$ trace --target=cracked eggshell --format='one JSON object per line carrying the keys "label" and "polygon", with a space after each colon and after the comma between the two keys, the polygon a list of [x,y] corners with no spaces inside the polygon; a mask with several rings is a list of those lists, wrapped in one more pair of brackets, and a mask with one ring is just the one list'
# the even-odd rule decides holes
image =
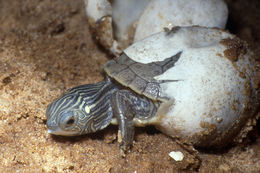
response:
{"label": "cracked eggshell", "polygon": [[121,49],[118,44],[116,40],[114,40],[112,22],[112,7],[109,1],[105,0],[84,0],[85,4],[86,13],[88,17],[88,20],[92,33],[101,45],[112,53],[116,55],[118,55],[121,51]]}
{"label": "cracked eggshell", "polygon": [[112,1],[104,0],[85,0],[86,11],[90,25],[95,36],[99,43],[111,52],[116,55],[120,54],[124,48],[128,46],[133,40],[139,40],[154,33],[162,31],[165,26],[171,28],[174,26],[178,26],[199,25],[203,26],[224,28],[227,20],[228,11],[225,3],[221,0],[194,0],[192,1],[186,0],[116,0]]}
{"label": "cracked eggshell", "polygon": [[256,123],[256,110],[259,105],[259,72],[257,73],[254,60],[245,43],[235,36],[227,32],[220,29],[194,26],[195,27],[175,27],[171,31],[161,32],[148,37],[141,41],[135,43],[124,51],[125,54],[134,60],[139,62],[146,63],[163,60],[180,52],[182,52],[180,57],[173,67],[161,75],[156,77],[157,80],[173,80],[178,82],[169,82],[161,84],[162,94],[170,98],[168,102],[162,103],[158,111],[155,123],[156,127],[169,136],[176,137],[200,147],[222,147],[233,141],[240,141],[245,135]]}
{"label": "cracked eggshell", "polygon": [[[96,38],[102,46],[110,51],[113,55],[119,55],[122,51],[123,47],[128,46],[133,38],[134,29],[133,28],[134,22],[137,21],[144,9],[151,0],[116,0],[112,1],[104,0],[84,0],[86,12],[91,29]],[[132,37],[132,39],[128,38]]]}

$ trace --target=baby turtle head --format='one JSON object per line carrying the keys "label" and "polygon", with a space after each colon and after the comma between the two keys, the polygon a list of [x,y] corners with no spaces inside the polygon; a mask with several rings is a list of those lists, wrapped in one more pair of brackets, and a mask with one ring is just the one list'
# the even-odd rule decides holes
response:
{"label": "baby turtle head", "polygon": [[58,101],[59,100],[55,100],[53,103],[48,106],[46,114],[47,116],[47,123],[48,131],[49,133],[57,135],[70,136],[78,135],[84,133],[84,128],[85,128],[80,122],[80,117],[87,117],[87,115],[82,111],[78,109],[67,107],[59,111],[55,110],[59,108],[55,108],[54,106],[56,101]]}
{"label": "baby turtle head", "polygon": [[116,90],[113,86],[109,79],[105,80],[96,84],[89,84],[76,87],[71,89],[66,93],[59,98],[53,101],[48,107],[46,111],[48,132],[55,135],[70,136],[92,133],[102,129],[109,125],[112,119],[112,109],[110,103],[110,97],[112,93]]}

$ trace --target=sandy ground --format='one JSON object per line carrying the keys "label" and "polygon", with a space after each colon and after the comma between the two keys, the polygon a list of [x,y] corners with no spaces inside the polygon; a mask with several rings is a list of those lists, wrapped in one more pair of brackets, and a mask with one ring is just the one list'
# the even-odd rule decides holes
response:
{"label": "sandy ground", "polygon": [[[134,146],[126,158],[121,158],[116,140],[117,126],[112,126],[98,133],[74,138],[62,137],[54,137],[47,134],[45,111],[47,105],[55,98],[67,89],[77,85],[96,82],[104,79],[99,69],[110,57],[92,39],[85,14],[83,1],[79,0],[8,0],[0,0],[0,127],[0,172],[133,172],[208,172],[232,172],[236,173],[243,172],[260,172],[260,129],[254,129],[245,142],[240,145],[230,147],[221,151],[194,151],[185,149],[174,140],[168,137],[151,127],[137,129]],[[248,42],[256,53],[256,57],[259,61],[260,49],[260,38],[259,34],[260,28],[260,4],[258,0],[245,1],[239,0],[234,1],[228,0],[230,15],[228,26],[229,30]],[[168,156],[169,152],[178,150],[184,153],[184,159],[180,162],[176,162]]]}

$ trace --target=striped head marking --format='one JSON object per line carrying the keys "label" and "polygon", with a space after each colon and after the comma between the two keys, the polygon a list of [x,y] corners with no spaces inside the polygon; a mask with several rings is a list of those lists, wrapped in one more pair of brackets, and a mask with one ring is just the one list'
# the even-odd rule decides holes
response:
{"label": "striped head marking", "polygon": [[92,133],[102,129],[109,125],[112,119],[112,110],[110,102],[110,98],[113,92],[117,90],[108,78],[107,80],[94,84],[88,84],[76,87],[71,89],[63,95],[52,102],[48,107],[46,111],[48,132],[55,135],[70,136],[79,135],[88,133]]}

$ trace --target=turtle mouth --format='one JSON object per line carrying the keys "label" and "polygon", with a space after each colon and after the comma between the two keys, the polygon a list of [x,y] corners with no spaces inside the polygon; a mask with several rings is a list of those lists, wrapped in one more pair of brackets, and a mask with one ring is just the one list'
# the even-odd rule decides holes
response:
{"label": "turtle mouth", "polygon": [[58,127],[57,126],[54,130],[54,128],[50,129],[48,129],[48,133],[53,135],[66,136],[73,136],[77,135],[75,132],[71,131],[65,131]]}

